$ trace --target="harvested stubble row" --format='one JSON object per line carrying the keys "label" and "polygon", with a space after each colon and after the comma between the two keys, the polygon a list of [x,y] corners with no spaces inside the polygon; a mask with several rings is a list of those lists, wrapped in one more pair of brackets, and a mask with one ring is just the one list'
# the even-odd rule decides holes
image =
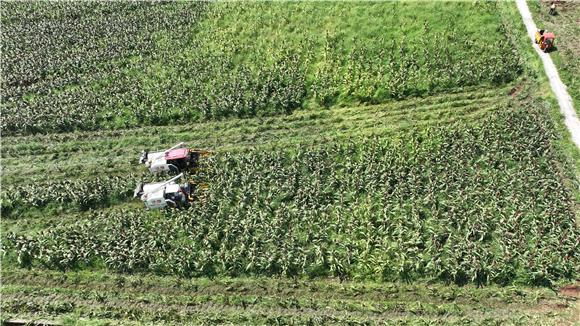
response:
{"label": "harvested stubble row", "polygon": [[[500,110],[510,110],[512,98],[507,95],[513,86],[498,89],[483,87],[471,88],[455,93],[378,105],[321,110],[297,111],[290,115],[265,118],[239,119],[191,124],[180,126],[147,127],[137,129],[43,135],[34,135],[23,137],[5,137],[0,162],[5,168],[1,171],[3,184],[14,185],[37,183],[44,184],[44,175],[51,175],[54,180],[68,180],[90,179],[97,175],[126,175],[134,172],[141,149],[153,150],[183,141],[192,147],[209,148],[214,152],[239,152],[251,147],[267,150],[285,148],[298,144],[320,144],[339,141],[352,137],[388,137],[398,133],[429,126],[451,125],[456,121],[475,123],[481,118]],[[25,174],[17,173],[26,168],[30,173]]]}
{"label": "harvested stubble row", "polygon": [[35,270],[3,269],[2,310],[6,317],[16,316],[34,319],[51,317],[76,320],[80,316],[96,322],[128,325],[148,323],[191,325],[223,323],[242,324],[280,324],[321,325],[335,324],[428,325],[436,324],[479,325],[509,324],[514,325],[544,324],[547,319],[554,320],[550,312],[539,308],[546,305],[567,306],[566,302],[549,289],[530,289],[523,287],[504,287],[490,286],[483,288],[449,286],[419,283],[412,284],[396,283],[351,282],[334,279],[316,280],[257,277],[253,278],[189,278],[107,274],[86,271],[65,273]]}

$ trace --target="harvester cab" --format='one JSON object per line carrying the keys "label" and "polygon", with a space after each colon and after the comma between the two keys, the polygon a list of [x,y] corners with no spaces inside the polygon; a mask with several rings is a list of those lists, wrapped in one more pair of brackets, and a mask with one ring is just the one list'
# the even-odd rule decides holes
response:
{"label": "harvester cab", "polygon": [[190,206],[194,199],[193,197],[194,193],[195,185],[188,182],[180,185],[176,181],[184,176],[182,173],[166,181],[162,182],[145,184],[141,183],[137,186],[134,193],[134,197],[140,197],[147,209],[156,209],[168,207],[175,208],[181,208]]}
{"label": "harvester cab", "polygon": [[536,31],[535,38],[535,43],[539,45],[540,49],[546,52],[550,51],[553,48],[555,39],[555,35],[552,33],[547,32],[544,30],[538,30],[540,31]]}
{"label": "harvester cab", "polygon": [[164,151],[153,152],[143,151],[140,159],[140,163],[145,165],[149,170],[152,173],[158,174],[159,173],[169,172],[176,173],[196,168],[198,165],[200,157],[207,155],[210,152],[202,150],[197,150],[186,148],[184,143],[182,142]]}

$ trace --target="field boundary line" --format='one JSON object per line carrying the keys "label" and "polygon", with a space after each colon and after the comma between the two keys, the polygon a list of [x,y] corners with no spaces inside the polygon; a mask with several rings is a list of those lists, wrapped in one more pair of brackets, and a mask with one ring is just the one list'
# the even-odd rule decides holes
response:
{"label": "field boundary line", "polygon": [[580,122],[573,106],[573,103],[571,98],[567,91],[567,87],[560,79],[557,69],[548,53],[543,52],[535,42],[535,32],[538,30],[533,20],[531,13],[525,0],[516,0],[517,7],[527,30],[527,32],[532,42],[532,45],[542,60],[545,72],[549,79],[552,90],[557,98],[559,104],[560,110],[564,117],[564,122],[568,130],[570,131],[572,140],[575,143],[576,147],[580,149]]}

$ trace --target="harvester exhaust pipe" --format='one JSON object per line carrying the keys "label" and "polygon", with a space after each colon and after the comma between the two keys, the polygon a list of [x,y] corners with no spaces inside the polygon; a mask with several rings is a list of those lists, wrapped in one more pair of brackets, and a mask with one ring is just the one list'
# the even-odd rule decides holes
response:
{"label": "harvester exhaust pipe", "polygon": [[178,179],[182,177],[183,177],[183,173],[180,173],[180,174],[164,182],[163,185],[165,185]]}
{"label": "harvester exhaust pipe", "polygon": [[181,142],[176,145],[166,150],[165,152],[168,152],[174,149],[182,147],[184,144],[184,142]]}
{"label": "harvester exhaust pipe", "polygon": [[180,174],[160,184],[158,187],[151,191],[151,193],[153,193],[163,188],[168,184],[182,177],[183,177],[183,173],[180,173]]}

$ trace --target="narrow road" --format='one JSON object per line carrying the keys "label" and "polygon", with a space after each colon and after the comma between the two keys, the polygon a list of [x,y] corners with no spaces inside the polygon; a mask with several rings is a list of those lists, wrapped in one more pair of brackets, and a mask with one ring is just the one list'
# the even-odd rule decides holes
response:
{"label": "narrow road", "polygon": [[563,115],[565,124],[571,134],[572,141],[576,144],[577,148],[580,148],[580,122],[576,114],[571,97],[567,92],[567,88],[560,79],[558,72],[549,54],[543,52],[534,41],[537,28],[527,5],[526,0],[516,0],[517,6],[532,42],[534,48],[542,60],[545,71],[550,81],[551,88],[557,99],[560,107],[560,111]]}

